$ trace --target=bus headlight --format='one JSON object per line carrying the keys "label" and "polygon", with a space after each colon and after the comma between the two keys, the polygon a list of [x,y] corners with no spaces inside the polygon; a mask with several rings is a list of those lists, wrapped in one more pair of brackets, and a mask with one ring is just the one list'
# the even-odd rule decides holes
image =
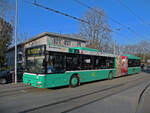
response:
{"label": "bus headlight", "polygon": [[39,84],[41,84],[41,81],[36,82]]}

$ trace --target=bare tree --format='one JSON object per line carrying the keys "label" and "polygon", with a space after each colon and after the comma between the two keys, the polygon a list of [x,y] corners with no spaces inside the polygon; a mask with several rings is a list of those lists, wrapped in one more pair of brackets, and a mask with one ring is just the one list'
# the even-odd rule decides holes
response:
{"label": "bare tree", "polygon": [[89,24],[81,22],[80,25],[80,35],[84,37],[89,40],[89,42],[87,46],[88,47],[94,48],[102,50],[103,46],[103,45],[107,45],[108,47],[107,43],[103,44],[103,42],[105,42],[110,39],[110,31],[111,33],[110,26],[108,24],[107,17],[103,9],[98,8],[94,7],[93,9],[90,9],[85,12],[83,19],[87,21],[88,23]]}
{"label": "bare tree", "polygon": [[18,36],[18,43],[21,43],[27,40],[28,40],[29,36],[29,33],[24,33],[26,32],[22,33]]}
{"label": "bare tree", "polygon": [[112,39],[108,38],[109,39],[103,39],[100,44],[100,48],[102,52],[107,53],[112,53],[113,55],[114,49],[114,41]]}
{"label": "bare tree", "polygon": [[148,58],[149,60],[150,58],[150,48],[149,50],[150,46],[150,42],[145,40],[140,41],[139,43],[133,44],[122,46],[121,51],[123,54],[129,54],[141,57],[141,61],[144,62],[146,62]]}
{"label": "bare tree", "polygon": [[149,60],[150,57],[150,48],[149,50],[150,46],[150,42],[146,41],[147,40],[143,40],[137,44],[137,53],[136,54],[140,57],[141,57],[142,62],[146,62],[148,58]]}
{"label": "bare tree", "polygon": [[12,24],[14,24],[15,14],[15,1],[13,0],[0,0],[0,16],[3,18],[7,18],[7,21],[11,23]]}

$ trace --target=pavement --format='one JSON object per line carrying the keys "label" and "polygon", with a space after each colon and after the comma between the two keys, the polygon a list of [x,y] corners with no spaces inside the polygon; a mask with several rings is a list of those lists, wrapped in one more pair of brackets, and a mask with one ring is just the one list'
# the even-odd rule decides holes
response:
{"label": "pavement", "polygon": [[141,94],[139,100],[139,102],[137,108],[136,113],[150,113],[150,82],[144,89]]}
{"label": "pavement", "polygon": [[16,83],[18,84],[14,83],[2,84],[0,84],[0,94],[1,92],[10,91],[14,91],[23,89],[28,88],[32,88],[32,86],[30,86],[26,85],[21,82]]}
{"label": "pavement", "polygon": [[[75,88],[63,87],[62,88],[44,89],[34,88],[30,86],[25,86],[21,83],[17,84],[12,84],[0,85],[1,90],[0,91],[0,113],[136,113],[150,113],[150,110],[145,108],[149,108],[150,90],[148,87],[143,94],[139,104],[139,98],[144,88],[150,84],[150,74],[146,72],[138,74],[129,76],[127,76],[118,78],[111,80],[107,80],[96,82],[84,84],[80,86]],[[143,107],[145,111],[143,112]]]}
{"label": "pavement", "polygon": [[[88,105],[72,111],[68,112],[69,113],[136,113],[136,110],[138,106],[139,108],[138,103],[138,101],[141,93],[143,89],[146,85],[150,83],[150,80],[146,82],[135,87],[122,92],[108,97],[102,100],[92,103]],[[143,110],[139,110],[141,111],[137,113],[150,113],[150,109],[148,110],[149,112],[140,112]],[[145,100],[150,98],[150,95],[146,97]],[[141,106],[143,103],[145,102],[141,102]],[[150,104],[149,102],[148,106]],[[150,91],[149,92],[150,94]]]}

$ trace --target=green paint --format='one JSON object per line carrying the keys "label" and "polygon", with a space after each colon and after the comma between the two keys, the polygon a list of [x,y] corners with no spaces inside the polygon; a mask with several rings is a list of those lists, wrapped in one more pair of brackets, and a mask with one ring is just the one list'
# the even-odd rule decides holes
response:
{"label": "green paint", "polygon": [[128,59],[142,59],[139,57],[127,54],[126,54],[122,56],[128,56]]}
{"label": "green paint", "polygon": [[73,54],[74,50],[82,50],[95,52],[99,52],[99,50],[90,48],[78,47],[71,47],[73,48],[69,48],[70,52],[72,52]]}
{"label": "green paint", "polygon": [[50,46],[50,40],[48,40],[48,46]]}
{"label": "green paint", "polygon": [[[115,73],[115,69],[111,70],[113,69],[109,69],[105,70],[101,70],[89,71],[91,70],[86,71],[82,71],[70,72],[66,72],[63,74],[45,74],[45,76],[39,76],[38,80],[36,77],[36,75],[26,74],[24,74],[23,78],[23,82],[26,84],[30,83],[32,85],[30,86],[38,87],[39,84],[36,82],[41,81],[41,83],[42,83],[40,88],[49,88],[62,86],[69,85],[69,82],[72,75],[78,73],[78,74],[80,78],[80,83],[83,83],[97,80],[106,79],[108,78],[108,75],[110,71],[114,71],[112,72]],[[77,80],[75,77],[72,82],[74,86],[77,82]]]}
{"label": "green paint", "polygon": [[[116,75],[116,71],[115,69],[111,70],[113,69],[109,69],[105,70],[97,70],[93,71],[95,70],[90,71],[92,70],[82,71],[70,72],[66,72],[62,74],[45,74],[45,76],[39,76],[38,79],[36,75],[24,74],[23,81],[23,83],[28,84],[29,82],[31,86],[42,88],[49,88],[62,86],[69,85],[69,83],[70,79],[73,74],[78,74],[80,78],[80,83],[83,83],[97,80],[108,79],[109,72],[112,71],[113,73],[113,77],[117,76]],[[131,67],[133,68],[128,68],[128,74],[132,74],[139,73],[140,71],[140,67]],[[75,77],[72,82],[74,86],[77,82],[77,80]],[[41,81],[41,87],[37,86],[40,85],[36,82],[40,81],[39,82]]]}
{"label": "green paint", "polygon": [[[30,84],[30,85],[35,87],[44,88],[45,87],[44,83],[45,81],[45,77],[44,76],[32,75],[24,73],[23,78],[23,83],[26,84]],[[42,87],[37,86],[39,85]],[[37,83],[40,82],[42,83]]]}
{"label": "green paint", "polygon": [[[116,58],[115,61],[115,68],[113,69],[107,69],[97,70],[77,71],[69,71],[64,73],[50,74],[45,74],[42,76],[35,75],[31,74],[24,73],[23,78],[23,83],[26,84],[30,84],[32,86],[40,88],[49,88],[62,86],[69,85],[69,82],[72,76],[73,75],[77,73],[80,79],[80,83],[83,83],[97,80],[108,79],[108,76],[111,70],[113,73],[113,77],[117,76],[116,75]],[[73,48],[69,48],[69,52],[75,52],[76,49],[81,50],[90,51],[99,52],[98,50],[94,49],[79,47],[75,47]],[[128,68],[128,74],[130,74],[139,73],[141,69],[139,68],[141,67],[132,67]],[[126,55],[124,56],[128,56],[129,59],[139,59],[141,58],[134,56],[130,55]],[[76,85],[78,81],[77,78],[73,78],[72,83],[74,85]],[[48,40],[48,44],[50,45],[50,40]],[[112,78],[112,75],[111,76]]]}
{"label": "green paint", "polygon": [[128,68],[128,74],[135,74],[140,72],[141,70],[141,68],[139,67],[132,67]]}

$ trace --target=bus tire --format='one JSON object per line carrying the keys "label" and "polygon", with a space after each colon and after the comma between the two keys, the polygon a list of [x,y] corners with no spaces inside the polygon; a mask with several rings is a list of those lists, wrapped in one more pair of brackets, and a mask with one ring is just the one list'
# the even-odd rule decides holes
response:
{"label": "bus tire", "polygon": [[69,86],[72,87],[76,87],[80,85],[80,79],[78,75],[72,75],[70,79],[70,83]]}
{"label": "bus tire", "polygon": [[108,75],[108,80],[112,80],[113,78],[113,72],[111,70]]}

